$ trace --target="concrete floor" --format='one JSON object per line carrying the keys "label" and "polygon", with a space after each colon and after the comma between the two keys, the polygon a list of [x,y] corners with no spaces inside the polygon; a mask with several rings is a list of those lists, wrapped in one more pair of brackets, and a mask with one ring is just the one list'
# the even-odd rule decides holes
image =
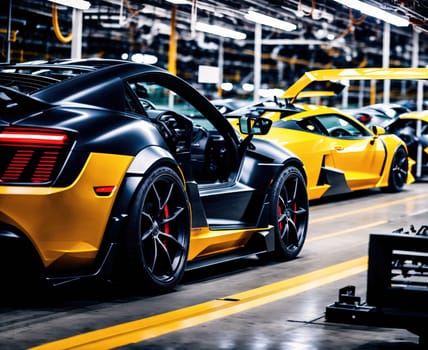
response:
{"label": "concrete floor", "polygon": [[[299,258],[286,263],[268,263],[253,257],[186,274],[183,282],[175,292],[157,296],[147,297],[120,294],[104,285],[78,285],[60,290],[56,299],[38,305],[0,302],[0,349],[98,349],[111,348],[134,349],[252,349],[256,350],[281,349],[303,350],[322,349],[419,349],[418,336],[404,329],[370,327],[326,322],[324,315],[326,306],[337,300],[339,288],[349,285],[356,286],[357,295],[365,299],[367,274],[365,268],[343,267],[342,263],[360,260],[367,256],[370,233],[388,233],[400,227],[427,225],[428,182],[422,181],[406,187],[403,192],[394,194],[370,191],[332,200],[313,202],[310,208],[310,223],[307,240]],[[102,337],[105,342],[91,342]]]}

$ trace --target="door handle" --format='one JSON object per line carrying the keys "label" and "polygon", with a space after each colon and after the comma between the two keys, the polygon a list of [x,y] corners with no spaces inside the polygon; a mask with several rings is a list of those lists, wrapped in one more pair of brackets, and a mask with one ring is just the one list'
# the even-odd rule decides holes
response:
{"label": "door handle", "polygon": [[340,145],[335,145],[334,148],[336,150],[344,150],[344,147]]}

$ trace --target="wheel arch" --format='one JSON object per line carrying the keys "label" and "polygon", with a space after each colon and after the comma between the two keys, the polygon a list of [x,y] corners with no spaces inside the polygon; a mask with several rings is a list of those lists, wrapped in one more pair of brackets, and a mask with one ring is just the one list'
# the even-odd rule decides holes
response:
{"label": "wheel arch", "polygon": [[265,157],[266,161],[268,158],[273,163],[278,164],[282,164],[284,166],[292,165],[298,168],[302,173],[305,179],[305,182],[307,182],[307,175],[303,161],[294,153],[290,150],[279,145],[269,140],[261,138],[255,138],[251,141],[253,144],[258,154]]}
{"label": "wheel arch", "polygon": [[[170,152],[159,146],[150,146],[141,150],[135,157],[128,168],[120,187],[112,209],[100,249],[100,255],[97,257],[100,262],[105,257],[108,251],[110,246],[115,246],[120,242],[120,238],[124,228],[127,224],[130,206],[137,190],[141,185],[144,179],[145,175],[149,173],[152,169],[162,166],[166,166],[172,169],[178,175],[185,185],[185,178],[178,164]],[[113,259],[110,264],[114,261],[114,256]]]}
{"label": "wheel arch", "polygon": [[131,163],[127,171],[127,175],[138,175],[142,176],[147,173],[151,169],[156,166],[165,165],[170,167],[178,173],[181,179],[185,182],[184,175],[179,166],[177,162],[169,151],[161,147],[157,146],[151,146],[143,149],[136,155],[134,159]]}
{"label": "wheel arch", "polygon": [[297,168],[301,173],[305,181],[306,187],[307,185],[307,174],[303,163],[300,159],[293,157],[286,159],[285,163],[284,161],[284,166],[293,166]]}
{"label": "wheel arch", "polygon": [[409,160],[408,167],[409,167],[408,172],[406,184],[410,184],[410,183],[414,182],[414,178],[411,172],[412,166],[414,165],[414,161],[409,158],[408,150],[405,144],[398,141],[393,148],[391,145],[387,146],[384,141],[385,149],[385,154],[386,152],[384,167],[383,165],[382,171],[381,178],[380,178],[376,187],[381,187],[379,188],[388,187],[389,183],[390,171],[392,164],[394,158],[399,149],[403,149],[408,156],[408,162]]}

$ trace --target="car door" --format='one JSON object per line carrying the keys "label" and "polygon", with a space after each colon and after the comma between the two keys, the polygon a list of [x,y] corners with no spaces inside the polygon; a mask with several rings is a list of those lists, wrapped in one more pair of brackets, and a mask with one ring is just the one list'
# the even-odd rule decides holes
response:
{"label": "car door", "polygon": [[[204,110],[204,101],[197,100],[198,96],[186,96],[184,87],[178,88],[172,84],[165,86],[165,81],[152,76],[150,80],[144,79],[134,80],[129,83],[130,89],[134,92],[149,118],[165,132],[167,138],[179,139],[182,132],[174,119],[185,118],[192,124],[192,133],[189,147],[185,148],[185,152],[178,152],[180,144],[175,140],[170,148],[178,162],[187,181],[187,188],[193,203],[193,227],[204,226],[208,225],[212,230],[237,227],[236,225],[245,226],[245,222],[240,222],[244,216],[255,189],[237,182],[237,174],[240,168],[236,160],[235,150],[230,146],[231,142],[230,137],[222,128],[215,125],[215,120],[207,118],[209,111]],[[231,125],[225,120],[226,125],[233,131]],[[177,114],[174,118],[169,110]],[[261,206],[261,203],[252,203],[256,206]],[[219,118],[223,118],[219,113]],[[216,112],[215,107],[211,106]]]}
{"label": "car door", "polygon": [[373,135],[366,129],[351,119],[338,114],[329,114],[316,117],[317,119],[329,133],[327,137],[330,147],[334,167],[344,172],[345,178],[350,188],[354,190],[372,186],[378,182],[383,169],[386,154],[385,147],[381,140]]}

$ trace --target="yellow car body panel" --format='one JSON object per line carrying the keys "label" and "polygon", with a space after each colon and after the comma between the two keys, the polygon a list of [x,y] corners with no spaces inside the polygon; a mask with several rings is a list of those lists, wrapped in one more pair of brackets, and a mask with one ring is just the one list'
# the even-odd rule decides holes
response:
{"label": "yellow car body panel", "polygon": [[[259,232],[260,228],[255,229],[235,230],[221,230],[215,231],[211,230],[207,227],[203,227],[199,228],[192,228],[188,257],[188,261],[192,261],[196,258],[200,258],[207,257],[221,253],[226,253],[245,246],[254,233]],[[269,230],[268,226],[265,230]]]}
{"label": "yellow car body panel", "polygon": [[428,123],[428,110],[423,110],[425,111],[414,111],[407,113],[402,114],[400,115],[400,119],[415,119],[424,121]]}
{"label": "yellow car body panel", "polygon": [[[0,187],[0,220],[5,223],[18,227],[32,242],[38,251],[42,261],[45,267],[78,266],[83,266],[93,261],[98,251],[118,188],[133,157],[129,156],[92,153],[89,157],[82,171],[74,183],[65,188],[17,186]],[[94,190],[94,186],[115,186],[116,190],[107,196],[97,196]],[[28,213],[28,207],[38,209]],[[77,203],[85,203],[83,210]],[[7,205],[1,205],[1,202],[7,202]],[[68,233],[62,236],[61,231]],[[86,235],[81,234],[86,231]],[[59,239],[64,236],[64,240]],[[49,213],[48,217],[45,213]]]}
{"label": "yellow car body panel", "polygon": [[[318,198],[318,193],[311,195],[313,190],[319,191],[318,180],[322,166],[330,168],[341,169],[344,171],[346,179],[352,190],[374,187],[380,179],[381,168],[384,161],[384,153],[380,145],[375,148],[369,145],[369,140],[363,140],[357,143],[351,141],[339,142],[335,140],[331,142],[324,137],[315,137],[312,139],[306,135],[307,133],[293,130],[275,129],[273,128],[269,136],[273,136],[275,140],[285,139],[289,141],[279,143],[299,156],[303,160],[308,176],[308,184],[309,197]],[[365,157],[355,157],[356,153],[363,153]]]}
{"label": "yellow car body panel", "polygon": [[[385,153],[381,142],[371,143],[372,138],[365,138],[361,140],[332,139],[331,137],[319,135],[301,131],[272,127],[268,135],[262,137],[278,143],[285,148],[290,150],[300,157],[305,165],[307,176],[307,182],[308,196],[309,200],[321,198],[330,186],[318,183],[322,166],[326,168],[339,169],[343,171],[349,188],[353,191],[357,190],[388,186],[388,173],[382,172],[383,167],[391,164],[394,152],[388,152],[385,160]],[[387,149],[394,150],[402,144],[397,140],[387,138]],[[414,178],[409,171],[406,183],[409,184],[414,182]],[[409,166],[414,164],[414,160],[409,160]]]}
{"label": "yellow car body panel", "polygon": [[[9,205],[0,207],[5,209],[0,209],[0,220],[5,223],[16,226],[29,237],[38,251],[45,267],[54,269],[72,266],[73,268],[89,266],[96,257],[100,246],[117,192],[119,186],[127,169],[133,160],[131,156],[100,154],[93,153],[89,157],[80,175],[72,185],[64,188],[16,186],[0,187],[0,197],[2,202],[7,201]],[[188,260],[228,252],[244,246],[254,233],[261,229],[223,230],[213,231],[206,227],[192,229],[188,256]],[[108,196],[97,196],[94,191],[94,186],[116,186],[116,190]],[[67,230],[66,239],[60,240],[59,232]],[[80,198],[84,199],[85,206],[84,210],[78,205]],[[38,208],[37,211],[28,212],[27,207]],[[82,236],[81,232],[89,232],[87,236]],[[43,214],[49,212],[49,217]]]}

